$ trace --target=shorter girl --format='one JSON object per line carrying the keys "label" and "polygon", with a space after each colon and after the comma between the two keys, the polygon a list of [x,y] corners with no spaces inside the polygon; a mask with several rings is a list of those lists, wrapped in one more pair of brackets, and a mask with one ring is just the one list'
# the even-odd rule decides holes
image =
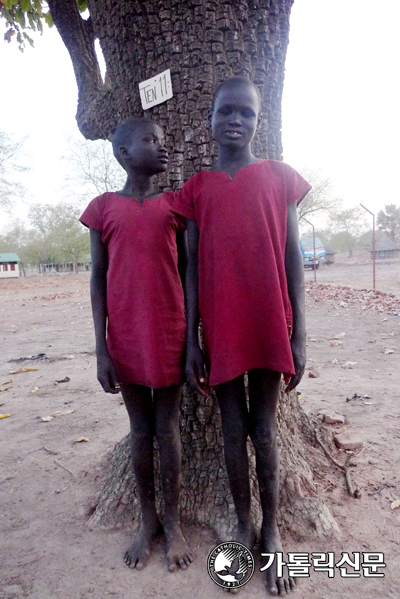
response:
{"label": "shorter girl", "polygon": [[141,569],[147,564],[153,539],[159,533],[160,523],[156,512],[153,467],[153,438],[155,434],[159,445],[162,483],[165,503],[163,527],[167,542],[167,560],[169,570],[186,569],[193,557],[179,526],[178,504],[181,481],[181,453],[178,420],[183,370],[185,333],[184,296],[178,268],[177,240],[180,247],[180,267],[185,261],[183,227],[170,210],[176,195],[172,192],[159,193],[154,187],[154,176],[167,168],[168,158],[162,129],[152,121],[144,119],[128,119],[117,126],[112,138],[114,155],[127,173],[127,180],[121,192],[103,194],[92,201],[81,217],[81,222],[90,228],[92,266],[91,293],[96,342],[98,380],[106,392],[115,393],[121,391],[130,419],[133,469],[135,473],[142,512],[141,524],[137,538],[125,555],[126,565]]}
{"label": "shorter girl", "polygon": [[[218,157],[213,169],[196,174],[183,186],[173,211],[187,218],[188,228],[189,258],[187,276],[187,301],[188,319],[186,371],[190,382],[200,392],[207,394],[203,357],[198,344],[199,314],[202,319],[206,361],[210,385],[215,388],[221,412],[226,464],[238,520],[237,540],[251,549],[255,538],[255,531],[250,515],[250,490],[246,441],[249,434],[255,447],[257,471],[263,515],[261,534],[261,551],[268,553],[282,552],[282,546],[276,522],[278,495],[278,455],[276,441],[276,409],[279,396],[281,373],[291,379],[287,390],[293,389],[299,382],[305,369],[305,331],[303,265],[299,242],[296,205],[310,189],[308,183],[293,169],[282,162],[258,159],[251,153],[251,143],[261,116],[259,91],[252,82],[242,77],[234,77],[221,83],[215,93],[211,117],[212,134],[218,145]],[[271,594],[287,594],[296,580],[287,576],[279,578],[275,567],[267,570],[267,588]],[[249,391],[249,407],[247,407],[243,375],[248,371]]]}

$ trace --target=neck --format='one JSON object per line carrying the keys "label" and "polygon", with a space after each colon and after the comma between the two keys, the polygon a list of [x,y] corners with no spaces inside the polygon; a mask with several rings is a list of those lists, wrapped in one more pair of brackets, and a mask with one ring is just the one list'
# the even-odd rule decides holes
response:
{"label": "neck", "polygon": [[239,167],[244,166],[256,161],[258,159],[252,154],[250,145],[243,148],[234,148],[223,146],[219,147],[218,157],[216,162],[216,166],[218,170],[225,170],[234,167]]}
{"label": "neck", "polygon": [[151,195],[155,194],[155,182],[154,184],[155,175],[150,175],[146,173],[134,171],[128,172],[127,180],[121,192],[124,196],[133,197],[144,198]]}

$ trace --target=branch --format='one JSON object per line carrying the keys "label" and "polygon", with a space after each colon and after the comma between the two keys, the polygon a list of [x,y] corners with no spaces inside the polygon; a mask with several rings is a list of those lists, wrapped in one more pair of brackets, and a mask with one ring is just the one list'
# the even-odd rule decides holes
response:
{"label": "branch", "polygon": [[103,89],[103,84],[97,59],[94,44],[95,36],[91,20],[85,21],[81,16],[77,7],[75,0],[48,0],[48,4],[53,21],[70,55],[74,70],[79,93],[78,100],[79,105],[93,100],[93,96],[98,94]]}

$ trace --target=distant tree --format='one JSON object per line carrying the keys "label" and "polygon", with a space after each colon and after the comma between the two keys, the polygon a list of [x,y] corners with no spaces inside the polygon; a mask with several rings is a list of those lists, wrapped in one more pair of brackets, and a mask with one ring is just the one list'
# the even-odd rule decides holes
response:
{"label": "distant tree", "polygon": [[298,210],[298,217],[300,222],[305,219],[313,218],[315,216],[327,215],[329,216],[336,213],[339,209],[342,201],[335,193],[331,180],[322,176],[318,170],[309,168],[305,168],[300,170],[302,175],[312,186],[311,190],[300,204]]}
{"label": "distant tree", "polygon": [[386,232],[390,238],[394,241],[400,240],[400,206],[396,206],[395,204],[388,204],[390,205],[385,205],[385,209],[378,212],[377,219],[377,224],[379,229]]}
{"label": "distant tree", "polygon": [[70,202],[72,197],[78,198],[82,202],[87,202],[94,197],[107,191],[115,191],[122,188],[125,182],[126,176],[123,170],[114,157],[110,142],[102,140],[94,141],[87,140],[82,137],[78,138],[72,137],[69,141],[68,145],[69,147],[67,155],[63,157],[69,167],[66,179],[68,198]]}
{"label": "distant tree", "polygon": [[366,224],[366,219],[364,213],[359,207],[355,207],[337,212],[336,214],[332,215],[330,222],[330,226],[333,233],[330,238],[330,244],[332,248],[338,251],[347,251],[349,256],[352,257],[357,244],[357,239],[365,232]]}
{"label": "distant tree", "polygon": [[21,149],[24,143],[25,139],[14,140],[6,133],[0,130],[0,208],[6,209],[10,208],[14,199],[21,198],[24,193],[24,188],[19,181],[16,180],[15,175],[27,170],[27,167],[20,164]]}
{"label": "distant tree", "polygon": [[331,249],[337,252],[347,252],[349,258],[351,258],[357,246],[357,238],[352,235],[347,231],[341,231],[331,235],[329,243]]}
{"label": "distant tree", "polygon": [[60,203],[56,205],[44,205],[36,204],[31,206],[29,213],[29,220],[32,228],[33,238],[31,248],[31,253],[36,252],[37,263],[64,261],[73,263],[76,271],[79,258],[82,254],[89,253],[89,237],[83,227],[78,221],[81,212],[76,206],[66,203]]}

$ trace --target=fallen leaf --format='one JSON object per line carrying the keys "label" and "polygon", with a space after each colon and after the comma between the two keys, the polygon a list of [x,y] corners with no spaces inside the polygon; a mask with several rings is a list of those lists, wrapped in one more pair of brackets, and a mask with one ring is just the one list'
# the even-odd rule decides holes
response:
{"label": "fallen leaf", "polygon": [[66,359],[74,359],[75,357],[75,356],[71,354],[72,355],[66,355],[66,357],[65,355]]}
{"label": "fallen leaf", "polygon": [[13,380],[11,379],[6,381],[5,381],[1,384],[3,385],[7,385],[13,382]]}
{"label": "fallen leaf", "polygon": [[334,339],[330,340],[330,346],[332,346],[333,347],[342,345],[342,341]]}
{"label": "fallen leaf", "polygon": [[53,416],[44,416],[39,418],[44,422],[48,422],[52,420],[53,418]]}
{"label": "fallen leaf", "polygon": [[63,410],[59,410],[55,412],[54,412],[52,416],[55,417],[64,415],[68,415],[73,413],[76,411],[73,409],[67,409],[69,410],[61,411]]}
{"label": "fallen leaf", "polygon": [[89,439],[85,437],[80,437],[82,438],[79,438],[73,441],[73,443],[76,443],[89,442]]}
{"label": "fallen leaf", "polygon": [[385,355],[393,354],[394,352],[394,350],[390,348],[386,348],[384,352]]}
{"label": "fallen leaf", "polygon": [[9,413],[7,414],[0,414],[0,419],[8,418],[9,417],[13,415],[15,413]]}
{"label": "fallen leaf", "polygon": [[32,394],[33,393],[34,393],[38,391],[39,389],[39,387],[35,386],[31,389]]}
{"label": "fallen leaf", "polygon": [[56,379],[55,384],[66,383],[66,382],[70,382],[71,378],[67,376],[65,377],[63,378],[65,379],[57,380]]}
{"label": "fallen leaf", "polygon": [[391,510],[396,509],[400,507],[400,499],[398,499],[396,500],[391,503]]}
{"label": "fallen leaf", "polygon": [[310,370],[308,374],[309,377],[312,378],[319,378],[320,375],[319,374],[317,371]]}
{"label": "fallen leaf", "polygon": [[35,368],[30,368],[24,367],[26,368],[21,368],[17,370],[10,371],[10,374],[18,374],[32,371],[36,371],[39,369]]}
{"label": "fallen leaf", "polygon": [[6,404],[4,402],[0,402],[0,407],[4,406]]}
{"label": "fallen leaf", "polygon": [[352,369],[356,364],[357,366],[358,362],[348,361],[342,366],[345,368]]}
{"label": "fallen leaf", "polygon": [[5,391],[9,389],[10,388],[12,388],[8,385],[3,385],[1,386],[0,387],[0,392],[3,391]]}
{"label": "fallen leaf", "polygon": [[334,365],[339,363],[338,359],[333,359],[331,363],[334,364]]}

